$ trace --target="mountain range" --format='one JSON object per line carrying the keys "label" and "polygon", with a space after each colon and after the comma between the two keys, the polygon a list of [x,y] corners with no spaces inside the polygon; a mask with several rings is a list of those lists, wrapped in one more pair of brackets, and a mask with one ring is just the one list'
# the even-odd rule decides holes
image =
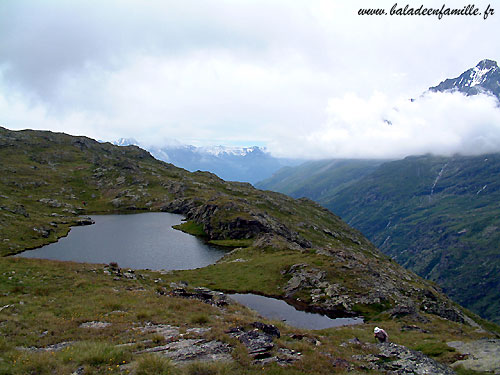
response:
{"label": "mountain range", "polygon": [[183,145],[178,143],[162,146],[145,146],[141,144],[133,138],[121,138],[112,143],[121,146],[136,145],[148,150],[157,159],[168,162],[192,172],[199,170],[204,171],[209,171],[226,180],[255,183],[268,177],[281,168],[285,166],[292,166],[300,164],[303,160],[280,158],[273,157],[266,149],[257,146],[247,147],[214,146],[210,147],[198,147],[191,145]]}

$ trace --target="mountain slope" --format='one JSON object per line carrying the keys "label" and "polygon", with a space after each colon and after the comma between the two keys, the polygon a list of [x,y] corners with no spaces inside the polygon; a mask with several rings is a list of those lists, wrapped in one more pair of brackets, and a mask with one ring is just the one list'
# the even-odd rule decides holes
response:
{"label": "mountain slope", "polygon": [[496,321],[500,320],[500,251],[500,233],[497,229],[500,225],[500,154],[472,157],[455,156],[450,158],[430,156],[414,157],[382,165],[377,171],[364,178],[349,190],[345,189],[328,202],[323,202],[326,206],[343,217],[349,224],[361,230],[384,252],[394,257],[397,261],[421,275],[439,283],[452,298],[486,317]]}
{"label": "mountain slope", "polygon": [[349,186],[365,175],[371,173],[383,162],[378,160],[338,159],[331,160],[309,161],[295,167],[285,167],[276,172],[273,176],[265,180],[258,182],[255,186],[260,189],[276,191],[289,195],[295,198],[307,197],[316,201],[324,201],[341,189]]}
{"label": "mountain slope", "polygon": [[[446,157],[431,156],[409,157],[402,160],[384,163],[378,167],[370,166],[366,174],[350,181],[349,186],[337,185],[339,172],[334,169],[313,168],[314,163],[282,170],[270,180],[274,185],[262,183],[257,185],[298,196],[304,195],[316,201],[337,214],[368,237],[381,250],[420,275],[437,282],[452,298],[476,312],[495,321],[499,321],[500,315],[500,255],[499,251],[500,239],[500,154],[469,157],[462,156]],[[301,182],[295,184],[294,178]]]}
{"label": "mountain slope", "polygon": [[[300,299],[310,307],[334,314],[349,315],[382,304],[384,310],[396,306],[406,306],[411,310],[431,312],[452,320],[463,322],[468,318],[433,287],[383,256],[379,251],[358,232],[350,228],[337,217],[310,200],[295,200],[281,194],[256,190],[250,184],[226,182],[207,172],[191,173],[155,159],[147,152],[134,146],[122,147],[104,144],[85,138],[47,132],[25,131],[15,132],[0,128],[0,155],[2,159],[0,187],[0,234],[5,240],[0,243],[0,254],[14,253],[52,241],[67,233],[69,226],[77,223],[79,214],[95,212],[129,212],[133,210],[165,211],[184,214],[189,221],[185,230],[194,229],[216,243],[248,247],[237,252],[233,256],[254,260],[247,264],[219,264],[214,268],[228,272],[210,271],[210,280],[223,289],[246,290],[252,285],[252,289],[261,293]],[[254,276],[265,271],[266,282],[255,282]]]}
{"label": "mountain slope", "polygon": [[190,145],[184,145],[178,144],[159,147],[158,146],[144,147],[138,143],[135,139],[129,138],[122,138],[113,143],[120,146],[136,145],[147,149],[155,158],[175,165],[193,172],[198,170],[211,172],[226,180],[254,183],[270,176],[281,167],[289,165],[297,165],[301,161],[290,159],[276,158],[264,149],[257,146],[249,147],[228,147],[224,146],[206,147],[197,147]]}
{"label": "mountain slope", "polygon": [[451,79],[446,79],[438,85],[430,88],[431,91],[443,92],[448,91],[458,91],[468,95],[475,95],[481,93],[486,93],[494,96],[500,101],[500,69],[495,61],[486,59],[481,61],[473,68],[467,70],[458,77]]}
{"label": "mountain slope", "polygon": [[[181,374],[203,373],[250,374],[272,373],[323,374],[352,369],[361,373],[385,373],[396,368],[407,373],[409,350],[393,343],[371,363],[381,347],[355,340],[345,341],[354,336],[370,342],[375,323],[389,329],[393,340],[426,353],[447,364],[457,359],[446,341],[468,341],[482,337],[493,337],[474,321],[494,330],[498,329],[450,301],[435,286],[403,268],[382,254],[357,231],[348,226],[332,213],[307,199],[295,200],[281,194],[256,190],[250,184],[226,182],[207,172],[191,173],[153,158],[149,153],[134,146],[122,147],[99,143],[88,138],[38,131],[10,131],[0,127],[0,253],[4,255],[47,243],[67,234],[70,225],[83,224],[80,214],[141,211],[167,211],[185,214],[187,221],[180,229],[196,233],[208,240],[234,249],[216,264],[200,269],[162,273],[146,271],[122,272],[115,265],[105,266],[5,257],[0,257],[0,359],[0,372],[12,374],[39,373],[122,373],[148,365],[153,366],[148,373],[157,373],[167,365],[146,354],[156,350],[168,351],[181,344],[185,359],[202,345],[223,347],[231,363],[224,367],[215,363],[168,370]],[[277,322],[282,338],[265,337],[275,355],[289,354],[285,369],[257,361],[261,357],[252,357],[245,341],[235,339],[231,332],[245,330],[253,334],[269,328],[254,314],[233,304],[226,306],[211,305],[182,295],[207,295],[206,289],[194,289],[191,285],[226,291],[247,292],[277,296],[301,307],[335,316],[364,315],[367,324],[346,328],[340,327],[318,332],[299,330]],[[420,353],[413,352],[411,366],[416,370],[430,360]],[[439,364],[439,373],[448,374],[452,371]]]}

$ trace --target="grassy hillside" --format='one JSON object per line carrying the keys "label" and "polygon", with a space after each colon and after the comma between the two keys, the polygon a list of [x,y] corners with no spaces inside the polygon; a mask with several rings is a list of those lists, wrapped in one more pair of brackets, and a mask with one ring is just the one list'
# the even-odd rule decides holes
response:
{"label": "grassy hillside", "polygon": [[[336,316],[364,315],[368,323],[360,327],[332,329],[317,334],[322,350],[317,352],[316,334],[279,325],[284,335],[275,341],[275,354],[299,351],[304,355],[285,369],[275,364],[265,368],[268,373],[300,374],[342,372],[348,366],[359,372],[377,372],[383,361],[374,368],[364,356],[379,350],[363,344],[339,346],[354,335],[368,342],[375,323],[388,328],[395,341],[426,352],[446,364],[457,360],[446,340],[468,340],[492,335],[480,329],[478,323],[490,330],[498,329],[448,300],[437,287],[406,270],[382,254],[364,237],[326,209],[307,199],[295,200],[282,194],[256,190],[250,184],[226,182],[207,172],[191,173],[155,159],[137,147],[119,147],[85,138],[40,131],[15,132],[0,128],[0,253],[4,256],[48,243],[67,234],[70,226],[81,223],[81,214],[116,212],[163,211],[182,213],[188,221],[178,228],[235,249],[216,264],[200,269],[167,273],[118,271],[113,267],[4,257],[0,259],[0,374],[99,373],[158,373],[219,374],[262,373],[262,367],[249,356],[244,345],[229,333],[240,326],[247,330],[256,317],[239,306],[217,307],[172,294],[180,283],[226,291],[251,292],[277,296],[297,305]],[[230,364],[207,364],[173,369],[163,360],[146,353],[166,343],[188,343],[201,343],[229,348]],[[181,336],[171,337],[164,332],[174,326]]]}
{"label": "grassy hillside", "polygon": [[318,201],[328,200],[339,191],[350,186],[362,177],[374,171],[383,161],[375,160],[347,159],[335,159],[331,160],[310,161],[302,164],[296,167],[285,167],[276,172],[273,176],[254,185],[260,189],[278,191],[296,198],[305,197]]}
{"label": "grassy hillside", "polygon": [[[347,187],[338,177],[342,170],[328,168],[320,169],[318,163],[284,170],[265,186],[277,191],[287,192],[294,196],[303,195],[315,200],[337,214],[368,237],[377,246],[400,263],[422,276],[437,282],[455,300],[487,318],[500,322],[500,280],[499,235],[500,193],[499,188],[500,154],[472,157],[455,156],[451,158],[433,156],[409,157],[403,160],[384,163],[378,167],[370,166],[363,170],[367,172],[357,178],[353,178]],[[331,182],[330,186],[323,181]]]}
{"label": "grassy hillside", "polygon": [[457,157],[447,158],[430,156],[416,157],[385,164],[375,172],[364,178],[349,190],[343,190],[327,202],[322,202],[325,206],[342,216],[349,224],[361,230],[384,252],[395,258],[398,262],[423,276],[439,283],[453,299],[490,319],[500,322],[500,233],[497,229],[500,225],[500,154],[472,157]]}

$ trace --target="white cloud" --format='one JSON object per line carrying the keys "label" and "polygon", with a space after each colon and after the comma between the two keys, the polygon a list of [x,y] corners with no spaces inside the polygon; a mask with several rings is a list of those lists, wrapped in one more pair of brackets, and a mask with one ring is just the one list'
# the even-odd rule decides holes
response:
{"label": "white cloud", "polygon": [[298,157],[315,158],[340,157],[375,158],[394,158],[429,153],[444,155],[459,153],[469,155],[493,152],[500,152],[500,108],[496,98],[488,95],[466,96],[458,92],[451,93],[427,92],[416,100],[400,99],[392,99],[378,92],[366,99],[350,93],[338,98],[330,99],[327,107],[328,119],[321,127],[297,137],[288,137],[285,143],[273,143],[272,148],[277,153],[290,156],[287,150],[293,149]]}

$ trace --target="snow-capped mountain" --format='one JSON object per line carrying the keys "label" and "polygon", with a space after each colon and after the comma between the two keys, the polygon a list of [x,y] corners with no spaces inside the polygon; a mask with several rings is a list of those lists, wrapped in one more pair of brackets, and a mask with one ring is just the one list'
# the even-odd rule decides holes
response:
{"label": "snow-capped mountain", "polygon": [[500,69],[498,66],[496,61],[486,59],[481,61],[473,68],[469,69],[456,78],[451,79],[447,79],[436,86],[429,89],[432,91],[437,91],[441,92],[448,91],[458,91],[468,95],[475,95],[481,93],[485,93],[493,95],[500,101]]}
{"label": "snow-capped mountain", "polygon": [[139,145],[139,143],[133,138],[121,138],[116,141],[113,142],[114,145],[120,146]]}
{"label": "snow-capped mountain", "polygon": [[262,151],[265,152],[265,148],[261,148],[257,146],[249,147],[231,147],[219,145],[218,146],[204,147],[198,148],[199,151],[202,151],[216,156],[229,155],[244,156],[249,154],[253,152],[258,152]]}
{"label": "snow-capped mountain", "polygon": [[211,172],[226,180],[255,183],[269,177],[281,167],[301,164],[302,160],[275,158],[263,148],[257,146],[249,147],[234,147],[224,146],[198,147],[190,145],[171,145],[159,147],[142,145],[133,138],[121,138],[112,144],[121,146],[136,145],[147,150],[157,159],[171,163],[179,167],[192,171],[200,170]]}

